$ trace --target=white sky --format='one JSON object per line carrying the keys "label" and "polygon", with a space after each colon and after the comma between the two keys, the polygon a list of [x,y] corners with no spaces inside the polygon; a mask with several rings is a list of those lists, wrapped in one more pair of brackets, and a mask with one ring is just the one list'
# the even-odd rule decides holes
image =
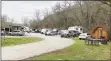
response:
{"label": "white sky", "polygon": [[51,10],[51,7],[55,5],[57,1],[2,1],[2,15],[6,15],[10,18],[12,18],[16,21],[13,22],[18,23],[22,23],[23,16],[24,17],[28,17],[29,19],[34,18],[35,13],[34,15],[34,13],[36,9],[42,10],[41,11],[41,15],[42,13],[41,18],[43,14],[42,11],[43,10],[46,8],[49,8],[47,9]]}

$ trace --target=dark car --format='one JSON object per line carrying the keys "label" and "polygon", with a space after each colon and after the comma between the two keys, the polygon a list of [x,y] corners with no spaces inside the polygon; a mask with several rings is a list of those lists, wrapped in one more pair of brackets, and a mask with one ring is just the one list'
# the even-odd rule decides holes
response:
{"label": "dark car", "polygon": [[36,33],[40,33],[41,31],[41,29],[36,29],[35,31]]}
{"label": "dark car", "polygon": [[69,31],[69,36],[71,37],[75,37],[76,35],[77,34],[73,31]]}
{"label": "dark car", "polygon": [[72,30],[70,31],[69,32],[70,36],[74,37],[78,37],[81,33],[77,31]]}
{"label": "dark car", "polygon": [[81,33],[77,31],[75,31],[75,32],[76,35],[74,36],[78,37]]}

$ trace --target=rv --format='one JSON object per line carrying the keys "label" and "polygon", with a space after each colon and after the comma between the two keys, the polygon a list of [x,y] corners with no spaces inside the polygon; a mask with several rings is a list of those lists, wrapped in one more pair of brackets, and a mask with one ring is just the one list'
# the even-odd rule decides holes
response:
{"label": "rv", "polygon": [[77,31],[81,33],[83,33],[83,27],[79,26],[71,26],[73,27],[69,27],[68,30],[71,31]]}

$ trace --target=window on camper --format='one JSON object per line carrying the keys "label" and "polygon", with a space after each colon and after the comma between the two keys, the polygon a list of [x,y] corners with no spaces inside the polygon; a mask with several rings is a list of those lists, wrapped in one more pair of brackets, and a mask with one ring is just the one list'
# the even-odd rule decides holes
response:
{"label": "window on camper", "polygon": [[82,28],[79,29],[82,30]]}
{"label": "window on camper", "polygon": [[75,29],[78,30],[78,28]]}

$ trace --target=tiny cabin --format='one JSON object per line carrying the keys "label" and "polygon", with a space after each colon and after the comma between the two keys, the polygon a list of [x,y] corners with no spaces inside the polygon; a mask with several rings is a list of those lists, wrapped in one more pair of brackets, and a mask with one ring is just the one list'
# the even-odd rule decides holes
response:
{"label": "tiny cabin", "polygon": [[100,39],[101,37],[101,36],[105,38],[105,40],[108,40],[108,33],[106,29],[104,29],[106,28],[102,26],[98,26],[96,27],[92,30],[92,31],[91,35],[95,37],[96,39]]}

